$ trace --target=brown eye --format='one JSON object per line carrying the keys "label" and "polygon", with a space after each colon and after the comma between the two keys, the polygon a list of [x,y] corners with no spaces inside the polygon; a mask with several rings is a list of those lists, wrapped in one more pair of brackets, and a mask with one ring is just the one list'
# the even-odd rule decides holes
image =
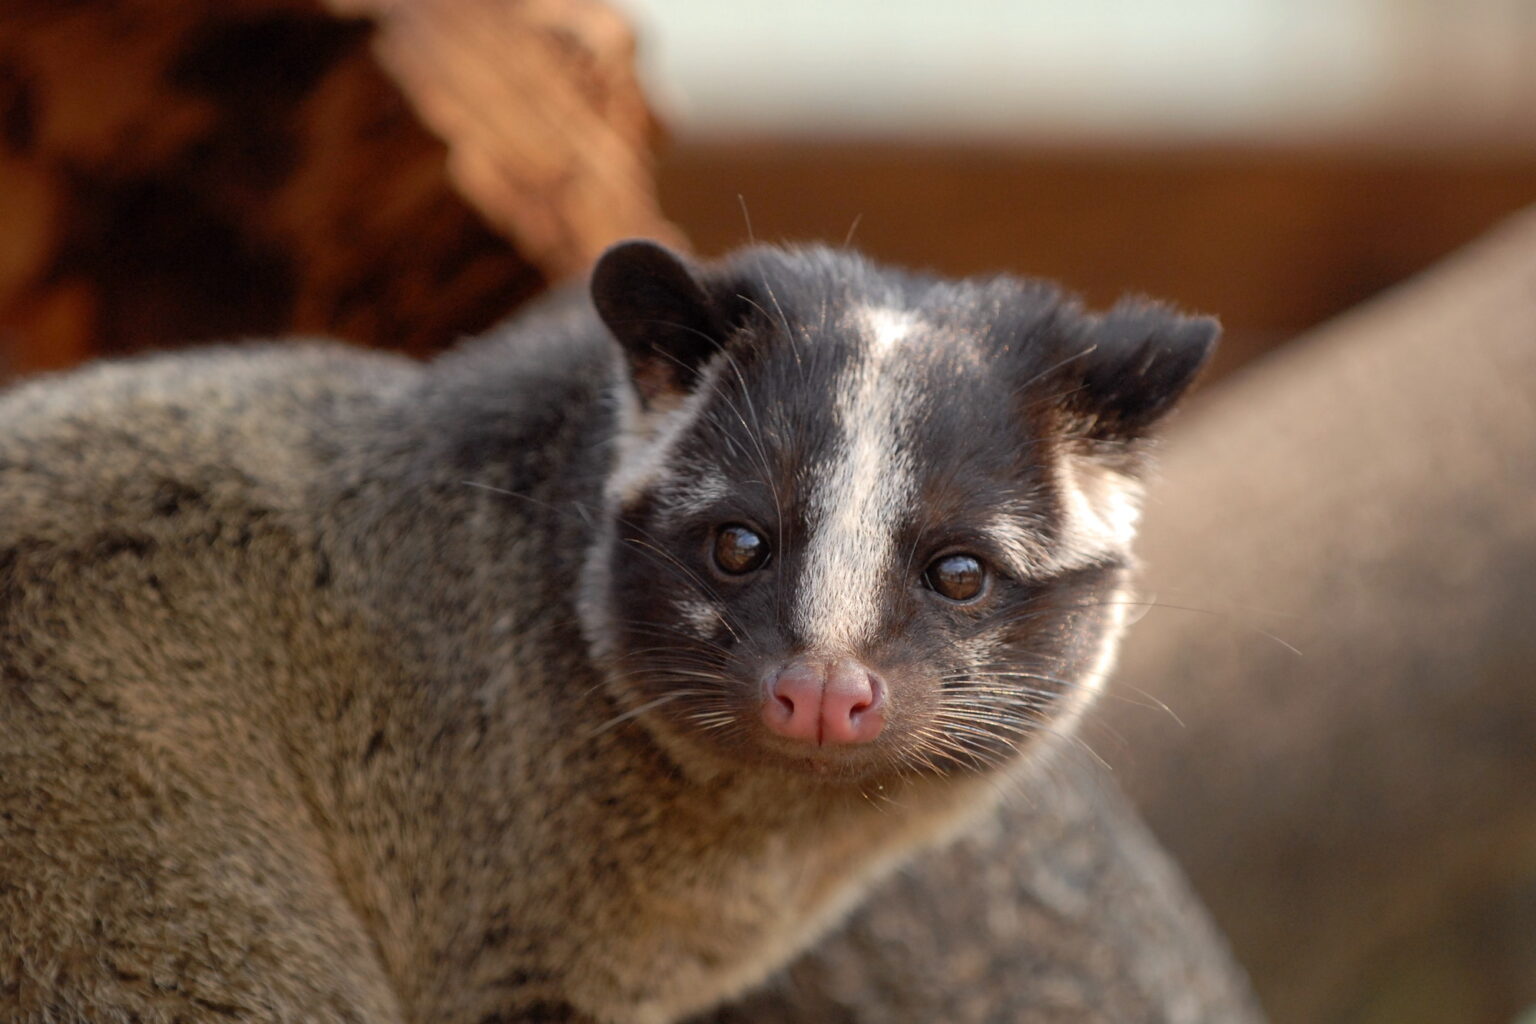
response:
{"label": "brown eye", "polygon": [[733,575],[742,575],[759,569],[766,563],[769,552],[767,543],[759,534],[744,526],[732,524],[721,527],[716,534],[713,549],[714,562],[722,572]]}
{"label": "brown eye", "polygon": [[985,587],[986,575],[983,565],[976,557],[964,554],[953,554],[940,557],[928,566],[924,574],[924,580],[929,587],[943,597],[956,602],[970,601],[979,596]]}

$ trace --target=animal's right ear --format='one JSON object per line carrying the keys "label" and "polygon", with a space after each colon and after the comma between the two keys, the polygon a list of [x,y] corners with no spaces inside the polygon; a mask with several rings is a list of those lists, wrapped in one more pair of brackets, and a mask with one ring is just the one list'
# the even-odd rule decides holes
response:
{"label": "animal's right ear", "polygon": [[690,391],[706,361],[721,348],[727,330],[710,297],[687,261],[656,242],[633,239],[613,245],[598,260],[590,278],[591,297],[599,316],[624,350],[636,390],[645,406]]}

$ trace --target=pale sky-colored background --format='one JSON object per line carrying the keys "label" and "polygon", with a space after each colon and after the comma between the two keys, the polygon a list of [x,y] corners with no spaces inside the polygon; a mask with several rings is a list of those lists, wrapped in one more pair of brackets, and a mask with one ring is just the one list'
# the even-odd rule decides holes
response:
{"label": "pale sky-colored background", "polygon": [[685,134],[762,134],[1149,140],[1175,141],[1374,137],[1426,131],[1454,142],[1482,138],[1536,140],[1536,0],[806,0],[615,0],[637,22],[642,70],[651,93],[674,128]]}

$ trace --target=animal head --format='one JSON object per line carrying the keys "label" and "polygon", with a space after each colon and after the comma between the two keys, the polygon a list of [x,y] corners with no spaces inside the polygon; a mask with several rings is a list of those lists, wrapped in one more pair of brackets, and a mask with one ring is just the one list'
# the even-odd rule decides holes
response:
{"label": "animal head", "polygon": [[632,390],[608,500],[610,520],[593,550],[586,626],[624,706],[675,749],[731,765],[760,765],[843,783],[977,772],[1009,762],[1044,736],[1069,729],[1109,669],[1122,621],[1148,432],[1187,387],[1214,347],[1217,325],[1139,299],[1094,316],[1047,284],[1010,278],[955,281],[881,268],[854,254],[825,249],[753,247],[714,265],[697,266],[651,242],[615,245],[598,262],[590,284],[595,308],[624,353]]}

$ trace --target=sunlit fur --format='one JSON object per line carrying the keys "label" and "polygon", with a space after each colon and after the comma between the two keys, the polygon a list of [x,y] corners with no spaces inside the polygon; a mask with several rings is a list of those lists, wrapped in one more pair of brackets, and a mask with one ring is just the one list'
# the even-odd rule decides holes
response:
{"label": "sunlit fur", "polygon": [[[1142,486],[1134,471],[1077,443],[1085,422],[1063,399],[1080,386],[1072,363],[1094,360],[1096,341],[1082,312],[1048,286],[1009,279],[959,283],[881,270],[847,254],[815,250],[752,250],[724,269],[719,291],[737,312],[698,371],[698,388],[652,413],[631,405],[628,438],[609,496],[617,520],[593,556],[603,567],[601,607],[589,624],[602,650],[615,652],[619,692],[677,750],[728,766],[759,765],[887,792],[916,780],[1002,768],[1045,738],[1069,733],[1112,663]],[[857,659],[889,684],[888,726],[872,745],[808,750],[771,734],[758,719],[764,679],[794,657]],[[711,571],[710,538],[720,525],[740,522],[768,537],[773,557],[762,571],[737,579]],[[953,605],[923,585],[923,572],[936,557],[958,551],[978,555],[990,572],[987,590],[974,604]]]}
{"label": "sunlit fur", "polygon": [[[1146,431],[1185,387],[1209,347],[1211,328],[1141,302],[1092,318],[1046,286],[1010,280],[950,283],[886,270],[829,250],[751,249],[721,264],[694,266],[650,244],[619,246],[597,263],[589,291],[572,293],[431,364],[319,345],[257,345],[125,362],[20,385],[0,398],[0,1019],[75,1020],[671,1024],[754,986],[834,923],[874,880],[984,807],[1012,764],[1072,727],[1113,660]],[[839,751],[768,733],[757,714],[764,672],[800,655],[858,658],[887,680],[889,723],[876,741]],[[991,565],[990,588],[972,604],[947,603],[920,583],[927,563],[961,550]],[[727,522],[754,528],[773,550],[761,571],[731,576],[711,567],[712,537]]]}

